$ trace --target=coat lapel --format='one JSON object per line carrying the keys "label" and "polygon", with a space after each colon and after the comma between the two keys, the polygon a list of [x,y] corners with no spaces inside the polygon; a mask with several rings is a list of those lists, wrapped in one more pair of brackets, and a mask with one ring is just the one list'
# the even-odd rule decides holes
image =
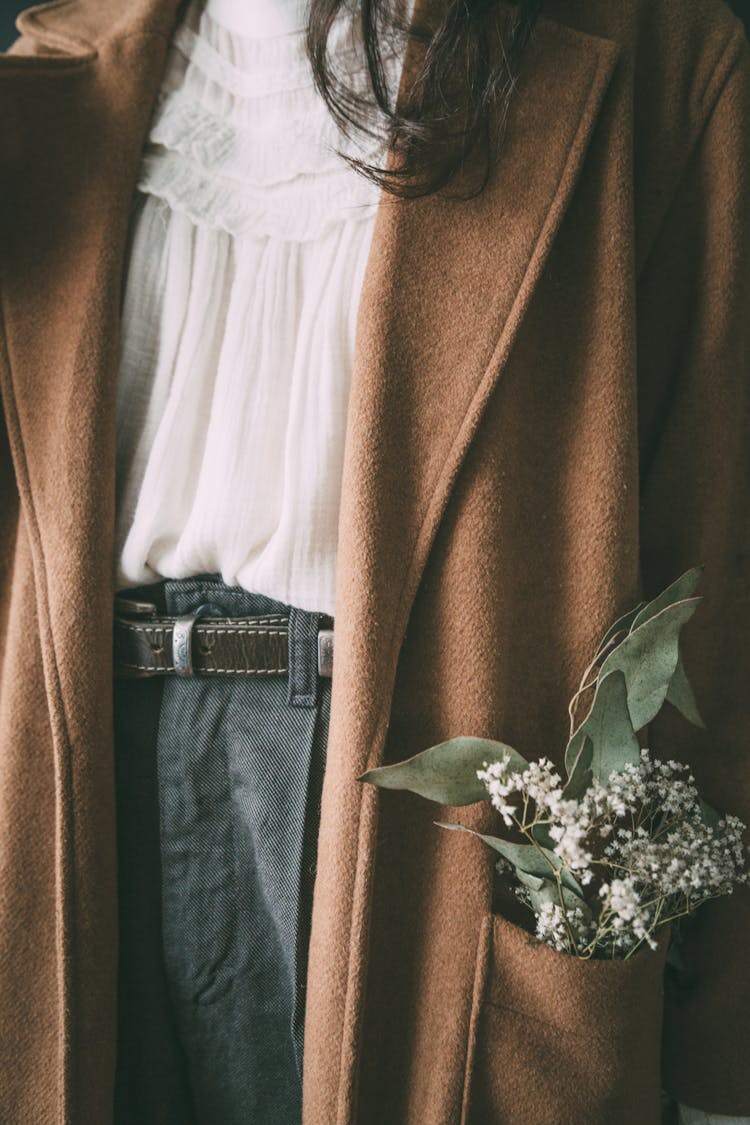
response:
{"label": "coat lapel", "polygon": [[[370,737],[389,704],[389,688],[408,615],[442,512],[484,410],[500,378],[576,182],[619,51],[615,43],[572,30],[542,16],[527,47],[508,124],[507,140],[489,186],[479,198],[462,202],[434,196],[410,201],[381,200],[359,311],[356,356],[349,410],[343,479],[336,609],[348,634],[337,640],[338,678],[353,675],[362,708],[362,683],[373,683],[365,719]],[[373,765],[378,751],[371,743],[367,765]],[[352,694],[354,683],[340,689]]]}
{"label": "coat lapel", "polygon": [[[134,25],[124,28],[119,4],[107,0],[90,3],[56,3],[32,9],[19,18],[21,52],[0,56],[0,101],[3,124],[0,136],[0,349],[0,390],[23,512],[22,535],[27,535],[32,554],[46,695],[50,712],[50,768],[54,768],[54,804],[58,1026],[56,1070],[60,1121],[106,1121],[111,1113],[117,968],[116,862],[111,663],[112,571],[114,523],[115,377],[123,254],[139,151],[165,59],[164,15],[169,4],[137,2],[127,9]],[[50,1076],[54,1061],[40,1058],[33,1063]]]}
{"label": "coat lapel", "polygon": [[[337,567],[335,666],[310,954],[305,1069],[307,1120],[314,1120],[318,1089],[338,1089],[338,1121],[351,1120],[359,1027],[357,998],[364,975],[376,795],[354,779],[382,755],[398,656],[412,605],[442,514],[484,410],[502,373],[578,176],[618,56],[615,42],[579,32],[542,15],[523,56],[500,159],[483,194],[463,203],[439,196],[413,201],[381,200],[362,294],[346,435]],[[0,282],[7,348],[1,392],[34,554],[56,754],[63,1040],[71,1057],[80,1007],[114,998],[115,967],[106,945],[115,929],[109,621],[113,574],[115,390],[120,298],[128,215],[143,141],[165,61],[168,36],[178,11],[177,0],[71,0],[41,5],[21,15],[18,27],[29,37],[19,53],[0,57],[3,134],[0,146],[3,240]],[[92,958],[110,966],[98,997],[84,999]]]}
{"label": "coat lapel", "polygon": [[399,653],[410,612],[441,517],[487,405],[511,355],[513,345],[573,191],[620,51],[613,41],[584,34],[542,16],[525,50],[502,153],[489,185],[479,197],[461,203],[433,196],[419,201],[381,202],[360,304],[355,364],[348,415],[338,542],[334,673],[311,937],[305,1037],[305,1122],[356,1121],[356,1088],[376,842],[378,791],[355,778],[382,760]]}

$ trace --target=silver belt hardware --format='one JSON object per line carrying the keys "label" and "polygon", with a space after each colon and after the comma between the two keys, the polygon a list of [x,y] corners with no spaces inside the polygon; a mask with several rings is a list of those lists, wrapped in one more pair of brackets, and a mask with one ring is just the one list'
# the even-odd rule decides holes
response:
{"label": "silver belt hardware", "polygon": [[118,594],[115,597],[115,610],[119,615],[140,618],[142,617],[149,618],[157,616],[157,606],[152,603],[143,602],[126,598]]}
{"label": "silver belt hardware", "polygon": [[332,676],[333,672],[333,639],[334,633],[333,629],[320,629],[317,636],[318,666],[318,671],[321,676]]}
{"label": "silver belt hardware", "polygon": [[[194,627],[197,621],[206,616],[221,617],[225,616],[225,610],[211,602],[200,605],[194,612],[169,619],[173,622],[172,645],[172,655],[175,674],[187,677],[194,675],[192,644]],[[152,603],[139,601],[116,594],[115,599],[115,611],[120,616],[141,619],[156,619],[159,615],[157,606]],[[317,640],[318,672],[321,676],[331,677],[333,673],[333,649],[334,629],[318,629]]]}
{"label": "silver belt hardware", "polygon": [[194,624],[201,618],[206,616],[219,617],[225,616],[225,610],[212,603],[204,603],[191,613],[179,616],[174,619],[172,638],[172,656],[175,674],[186,677],[194,675],[192,644]]}

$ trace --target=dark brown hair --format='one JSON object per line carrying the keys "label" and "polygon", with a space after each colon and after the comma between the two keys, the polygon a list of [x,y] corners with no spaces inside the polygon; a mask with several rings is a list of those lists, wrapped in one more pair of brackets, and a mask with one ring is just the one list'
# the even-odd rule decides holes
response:
{"label": "dark brown hair", "polygon": [[[370,89],[364,93],[345,83],[334,73],[329,55],[329,38],[334,21],[352,0],[311,0],[306,45],[316,85],[336,122],[348,137],[357,132],[381,139],[394,159],[390,167],[381,167],[342,153],[352,167],[393,195],[412,197],[433,193],[449,183],[479,145],[483,151],[481,182],[467,193],[472,196],[485,187],[493,154],[499,144],[516,78],[514,69],[539,12],[542,0],[520,0],[512,6],[498,4],[498,0],[450,0],[428,4],[429,18],[416,20],[410,28],[398,0],[358,0],[364,54]],[[391,101],[384,72],[384,45],[394,33],[402,45],[413,39],[417,62],[398,109]]]}

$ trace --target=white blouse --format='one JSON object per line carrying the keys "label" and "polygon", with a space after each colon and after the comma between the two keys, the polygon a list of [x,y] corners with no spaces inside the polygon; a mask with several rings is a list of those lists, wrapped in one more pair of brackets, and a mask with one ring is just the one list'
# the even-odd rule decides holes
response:
{"label": "white blouse", "polygon": [[[192,0],[173,35],[142,158],[132,213],[122,315],[117,412],[116,589],[202,573],[219,573],[224,581],[308,610],[335,614],[334,598],[337,533],[345,431],[359,299],[380,190],[346,164],[335,148],[381,162],[386,158],[378,142],[358,134],[353,141],[341,135],[314,84],[304,45],[306,0]],[[366,90],[356,3],[336,22],[329,42],[335,70]],[[399,86],[403,45],[393,38],[388,46],[386,76],[393,93]]]}

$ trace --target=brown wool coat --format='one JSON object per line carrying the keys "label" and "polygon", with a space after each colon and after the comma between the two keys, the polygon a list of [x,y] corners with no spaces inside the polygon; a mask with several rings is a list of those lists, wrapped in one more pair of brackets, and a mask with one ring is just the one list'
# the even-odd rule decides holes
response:
{"label": "brown wool coat", "polygon": [[[684,1103],[750,1116],[750,895],[744,890],[701,911],[688,950],[690,976],[680,994],[662,994],[663,949],[626,963],[587,964],[528,943],[508,904],[493,900],[493,854],[473,838],[439,830],[432,821],[459,815],[407,793],[382,792],[355,780],[365,769],[462,733],[493,737],[559,760],[567,733],[566,704],[606,624],[696,563],[705,563],[700,608],[684,634],[683,654],[708,730],[693,728],[667,705],[646,733],[653,751],[690,761],[709,801],[750,820],[750,317],[750,53],[739,22],[719,0],[547,0],[524,57],[500,157],[485,193],[463,204],[443,197],[381,204],[362,297],[346,443],[337,581],[335,670],[308,977],[304,1095],[304,1125],[656,1125],[660,1081]],[[111,1121],[117,954],[111,660],[115,381],[125,236],[137,165],[177,8],[175,0],[54,0],[24,14],[13,49],[0,59],[0,474],[0,1121],[107,1125]],[[477,828],[498,827],[492,807],[481,802],[459,814]]]}

